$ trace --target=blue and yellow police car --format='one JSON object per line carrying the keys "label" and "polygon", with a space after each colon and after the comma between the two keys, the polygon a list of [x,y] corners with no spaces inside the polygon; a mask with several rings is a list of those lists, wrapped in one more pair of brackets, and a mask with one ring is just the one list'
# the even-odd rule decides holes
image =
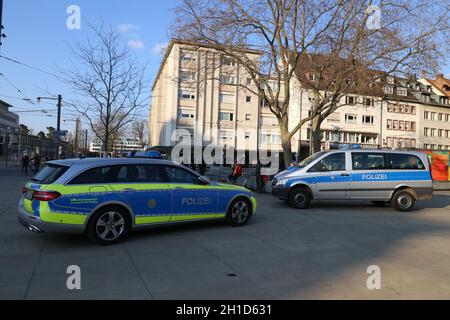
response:
{"label": "blue and yellow police car", "polygon": [[69,232],[86,233],[90,239],[100,244],[113,244],[124,240],[133,229],[177,223],[221,219],[233,226],[241,226],[247,223],[256,210],[256,200],[252,192],[242,187],[212,182],[207,178],[184,166],[166,160],[134,158],[86,159],[51,160],[23,189],[19,207],[18,221],[31,231],[39,233],[46,232]]}

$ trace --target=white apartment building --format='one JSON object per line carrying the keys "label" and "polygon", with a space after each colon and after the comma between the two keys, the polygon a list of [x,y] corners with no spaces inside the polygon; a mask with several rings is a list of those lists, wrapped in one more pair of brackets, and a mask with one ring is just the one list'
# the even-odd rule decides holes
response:
{"label": "white apartment building", "polygon": [[[281,141],[276,117],[261,103],[258,89],[244,68],[238,64],[232,59],[208,47],[195,43],[179,40],[172,40],[164,56],[152,88],[153,96],[149,122],[152,145],[156,147],[172,147],[181,139],[174,133],[176,129],[186,129],[191,135],[192,139],[200,137],[200,143],[204,146],[214,144],[226,147],[232,147],[239,150],[257,150],[258,136],[258,127],[260,132],[259,141],[259,148],[281,150]],[[249,58],[258,62],[260,53],[252,50],[243,50]]]}
{"label": "white apartment building", "polygon": [[[132,151],[139,151],[143,149],[138,139],[128,138],[123,138],[114,142],[114,145],[110,148],[112,153],[122,153]],[[99,139],[95,139],[89,143],[89,152],[94,153],[101,153],[102,147],[102,143]]]}
{"label": "white apartment building", "polygon": [[[244,68],[228,57],[204,45],[181,40],[172,40],[164,56],[152,88],[153,96],[149,121],[150,129],[150,140],[154,147],[173,147],[181,138],[174,133],[176,129],[186,129],[194,140],[194,131],[203,146],[213,143],[218,145],[251,150],[261,149],[282,150],[278,121],[256,92],[258,92]],[[377,86],[366,95],[348,94],[342,98],[342,103],[346,105],[338,109],[322,123],[322,134],[323,148],[330,147],[327,142],[359,144],[369,147],[433,149],[450,149],[450,105],[444,89],[435,89],[436,85],[427,83],[427,79],[418,80],[413,77],[408,79],[386,76]],[[301,119],[307,117],[311,108],[311,89],[294,79],[289,110],[289,126],[291,130]],[[297,152],[300,144],[308,151],[309,130],[307,122],[291,141],[293,152]],[[244,49],[245,55],[258,62],[260,52]]]}

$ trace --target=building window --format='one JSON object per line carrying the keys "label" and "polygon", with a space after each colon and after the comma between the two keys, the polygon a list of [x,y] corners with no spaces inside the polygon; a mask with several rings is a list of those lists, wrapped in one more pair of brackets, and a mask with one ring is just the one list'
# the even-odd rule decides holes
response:
{"label": "building window", "polygon": [[235,103],[235,96],[230,94],[220,94],[219,97],[219,102],[222,103],[226,103],[231,104]]}
{"label": "building window", "polygon": [[411,110],[411,114],[415,115],[416,113],[416,107],[414,106],[410,106]]}
{"label": "building window", "polygon": [[196,57],[195,53],[189,52],[182,52],[181,55],[181,61],[188,62],[195,62],[197,60]]}
{"label": "building window", "polygon": [[424,136],[428,136],[426,137],[430,136],[430,128],[424,128]]}
{"label": "building window", "polygon": [[387,122],[387,128],[388,130],[392,130],[393,129],[392,124],[392,120],[388,119]]}
{"label": "building window", "polygon": [[404,122],[405,121],[401,120],[399,122],[399,130],[404,130]]}
{"label": "building window", "polygon": [[431,130],[431,136],[434,137],[436,136],[436,130],[437,129],[433,128]]}
{"label": "building window", "polygon": [[362,117],[362,120],[363,124],[374,124],[374,116],[366,116],[366,115]]}
{"label": "building window", "polygon": [[191,111],[181,110],[179,113],[180,118],[185,119],[194,119],[195,117],[194,112]]}
{"label": "building window", "polygon": [[250,121],[251,119],[251,114],[246,114],[245,117],[246,121]]}
{"label": "building window", "polygon": [[429,111],[424,111],[424,119],[429,120],[431,120],[431,116],[429,115],[431,115]]}
{"label": "building window", "polygon": [[227,85],[235,85],[236,83],[236,77],[233,76],[221,75],[220,80],[221,83]]}
{"label": "building window", "polygon": [[195,81],[196,79],[196,72],[190,71],[181,71],[180,74],[180,80],[183,81]]}
{"label": "building window", "polygon": [[345,117],[345,122],[348,123],[357,123],[357,117],[356,115],[346,114]]}
{"label": "building window", "polygon": [[393,130],[398,130],[398,120],[394,120],[393,123]]}
{"label": "building window", "polygon": [[444,133],[444,130],[443,129],[439,129],[438,132],[438,137],[443,137]]}
{"label": "building window", "polygon": [[246,81],[247,86],[250,86],[252,83],[252,78],[247,78]]}
{"label": "building window", "polygon": [[246,101],[247,103],[251,103],[252,99],[252,97],[250,96],[246,96]]}
{"label": "building window", "polygon": [[226,121],[233,121],[234,115],[233,113],[227,112],[219,112],[219,120]]}
{"label": "building window", "polygon": [[438,116],[438,121],[443,121],[444,117],[444,114],[443,113],[439,113]]}
{"label": "building window", "polygon": [[346,104],[351,105],[355,105],[356,103],[356,97],[352,96],[346,96]]}
{"label": "building window", "polygon": [[233,67],[237,65],[236,61],[232,58],[231,57],[227,57],[223,56],[222,59],[222,65],[227,66],[231,66]]}
{"label": "building window", "polygon": [[450,130],[445,130],[445,136],[446,138],[450,138]]}
{"label": "building window", "polygon": [[363,102],[365,106],[374,106],[374,99],[372,98],[364,98]]}
{"label": "building window", "polygon": [[407,89],[405,88],[397,88],[397,94],[400,96],[407,96]]}
{"label": "building window", "polygon": [[196,96],[194,92],[181,90],[179,92],[179,98],[183,100],[195,100],[195,96]]}
{"label": "building window", "polygon": [[409,131],[410,131],[410,121],[405,121],[405,125],[404,130]]}
{"label": "building window", "polygon": [[393,94],[393,87],[389,86],[384,86],[384,93],[387,94]]}

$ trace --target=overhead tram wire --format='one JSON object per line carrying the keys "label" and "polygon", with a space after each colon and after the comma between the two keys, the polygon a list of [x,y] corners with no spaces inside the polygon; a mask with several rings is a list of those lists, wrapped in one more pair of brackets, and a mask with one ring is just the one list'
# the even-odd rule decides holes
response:
{"label": "overhead tram wire", "polygon": [[1,76],[18,92],[25,97],[26,101],[32,104],[35,104],[28,96],[11,81],[2,73],[0,71],[0,76]]}
{"label": "overhead tram wire", "polygon": [[10,62],[15,63],[28,68],[50,75],[58,79],[58,80],[62,78],[53,73],[42,69],[19,61],[11,58],[5,57],[7,56],[0,55],[0,58],[2,58]]}

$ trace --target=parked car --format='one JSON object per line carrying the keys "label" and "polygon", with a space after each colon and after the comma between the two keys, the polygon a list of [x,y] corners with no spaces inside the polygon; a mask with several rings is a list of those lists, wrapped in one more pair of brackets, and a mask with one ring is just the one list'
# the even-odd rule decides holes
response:
{"label": "parked car", "polygon": [[372,201],[375,206],[384,206],[389,201],[396,210],[404,211],[411,210],[417,200],[432,199],[433,191],[433,186],[428,157],[424,153],[409,151],[363,150],[337,150],[316,153],[303,161],[296,167],[290,170],[284,171],[275,176],[273,183],[272,193],[275,197],[287,201],[293,208],[306,209],[310,204],[311,200],[365,200]]}
{"label": "parked car", "polygon": [[19,205],[19,222],[33,232],[71,232],[86,233],[90,239],[101,244],[112,244],[124,240],[133,229],[142,228],[158,225],[209,220],[223,220],[233,226],[244,226],[256,211],[256,200],[252,192],[242,187],[211,182],[207,177],[201,176],[188,168],[165,160],[130,158],[98,158],[94,159],[75,159],[49,162],[23,189]]}

